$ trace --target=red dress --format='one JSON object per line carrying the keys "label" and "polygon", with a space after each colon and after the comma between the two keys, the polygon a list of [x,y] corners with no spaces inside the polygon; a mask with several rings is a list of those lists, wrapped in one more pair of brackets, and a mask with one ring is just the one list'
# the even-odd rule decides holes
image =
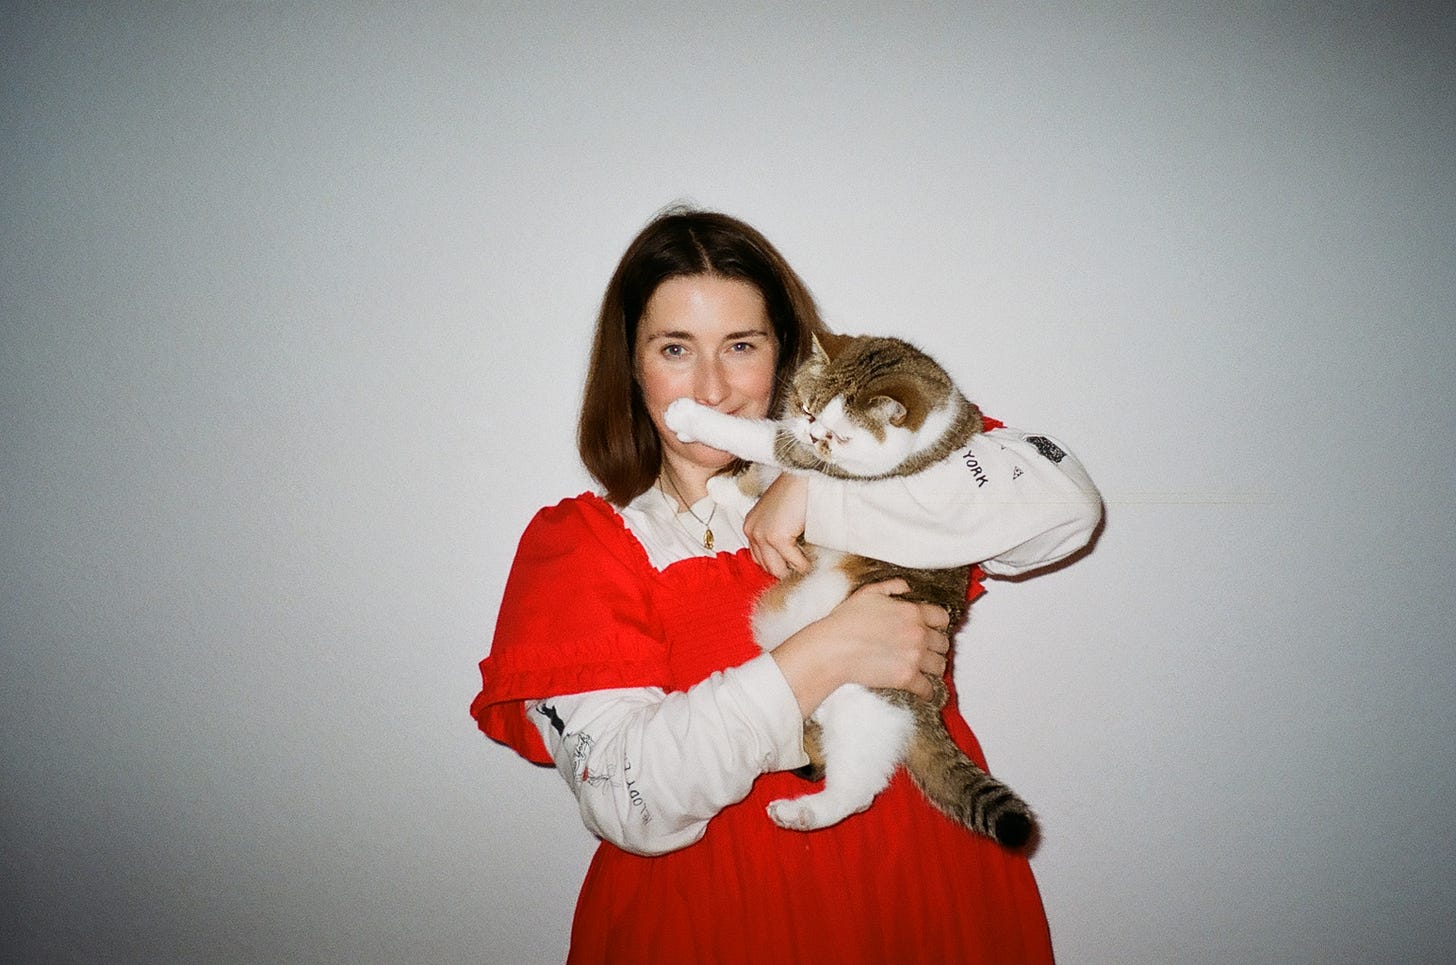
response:
{"label": "red dress", "polygon": [[[764,811],[770,800],[809,792],[813,787],[787,772],[762,775],[746,799],[721,811],[698,843],[665,855],[643,858],[604,842],[599,846],[582,887],[572,929],[570,963],[895,963],[1017,965],[1052,961],[1048,925],[1027,860],[955,824],[928,805],[901,770],[869,809],[828,828],[807,833],[777,828]],[[743,552],[679,561],[659,573],[615,511],[597,496],[586,494],[540,512],[525,532],[506,587],[491,653],[481,666],[484,685],[471,710],[483,731],[536,763],[551,763],[547,748],[523,712],[522,700],[614,687],[688,688],[711,673],[758,656],[747,619],[753,600],[772,580]],[[983,765],[980,747],[957,710],[953,691],[944,715],[953,738]]]}

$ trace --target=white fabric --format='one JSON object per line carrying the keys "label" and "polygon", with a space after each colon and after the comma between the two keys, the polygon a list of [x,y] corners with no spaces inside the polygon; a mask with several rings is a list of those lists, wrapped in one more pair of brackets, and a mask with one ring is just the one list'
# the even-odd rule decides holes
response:
{"label": "white fabric", "polygon": [[[635,854],[662,854],[699,841],[714,814],[746,796],[759,773],[803,766],[802,722],[796,698],[768,654],[711,676],[684,692],[668,694],[658,688],[613,689],[528,702],[528,710],[578,802],[585,826],[602,838]],[[978,435],[969,448],[914,479],[851,484],[810,476],[807,539],[821,545],[914,566],[935,567],[980,562],[989,574],[1010,575],[1056,562],[1085,545],[1101,516],[1101,498],[1080,464],[1056,441],[1007,429]],[[620,512],[658,570],[691,556],[714,555],[702,546],[700,533],[714,506],[708,498],[681,514],[654,488]],[[716,551],[733,552],[745,546],[741,513],[721,505],[711,519]]]}
{"label": "white fabric", "polygon": [[[747,546],[743,534],[743,508],[717,503],[707,496],[688,510],[680,513],[675,511],[675,502],[670,502],[659,489],[650,489],[627,506],[619,510],[629,529],[637,537],[655,568],[662,570],[674,562],[694,556],[711,556],[718,552],[732,553]],[[714,550],[708,552],[701,543],[705,528],[711,529],[714,537]]]}
{"label": "white fabric", "polygon": [[[745,798],[759,774],[807,764],[802,745],[802,721],[796,699],[771,657],[767,654],[714,675],[683,692],[666,693],[658,688],[606,690],[543,700],[531,708],[561,773],[576,795],[585,826],[595,834],[633,853],[648,855],[668,852],[694,843],[704,835],[709,820],[725,807]],[[551,723],[553,716],[563,724],[559,734]]]}
{"label": "white fabric", "polygon": [[913,567],[932,568],[979,563],[990,576],[1011,576],[1056,563],[1086,545],[1101,518],[1101,497],[1079,461],[1054,438],[1004,427],[974,436],[968,446],[940,463],[914,476],[863,482],[810,476],[805,538],[812,543]]}

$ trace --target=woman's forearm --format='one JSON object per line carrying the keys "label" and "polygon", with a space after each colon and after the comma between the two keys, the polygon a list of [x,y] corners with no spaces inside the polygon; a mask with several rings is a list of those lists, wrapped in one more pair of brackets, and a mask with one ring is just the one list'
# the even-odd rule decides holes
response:
{"label": "woman's forearm", "polygon": [[528,707],[561,773],[576,795],[585,825],[596,835],[630,852],[649,855],[671,852],[700,840],[712,816],[746,796],[760,773],[797,767],[807,762],[802,749],[802,714],[797,700],[773,660],[766,655],[711,676],[686,691],[666,693],[657,687],[599,691],[541,700]]}

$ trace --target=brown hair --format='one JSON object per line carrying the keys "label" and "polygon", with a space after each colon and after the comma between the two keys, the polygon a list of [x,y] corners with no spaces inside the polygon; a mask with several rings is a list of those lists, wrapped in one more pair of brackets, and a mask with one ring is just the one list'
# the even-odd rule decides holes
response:
{"label": "brown hair", "polygon": [[769,412],[776,412],[787,376],[811,350],[812,334],[827,331],[808,288],[769,241],[749,224],[720,213],[673,207],[654,218],[628,246],[605,291],[597,321],[578,427],[578,451],[587,470],[604,486],[608,501],[624,506],[653,485],[661,469],[662,448],[636,382],[634,350],[637,327],[648,300],[662,282],[678,276],[711,275],[748,282],[761,292],[777,343],[776,381]]}

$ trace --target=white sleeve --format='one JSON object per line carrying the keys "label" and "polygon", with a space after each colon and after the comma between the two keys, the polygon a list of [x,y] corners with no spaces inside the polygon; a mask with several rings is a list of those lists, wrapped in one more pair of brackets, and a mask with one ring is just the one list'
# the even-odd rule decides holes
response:
{"label": "white sleeve", "polygon": [[742,665],[716,673],[685,691],[669,693],[657,688],[603,690],[529,702],[526,709],[545,740],[558,769],[576,795],[584,823],[591,832],[627,851],[648,856],[680,849],[701,839],[711,818],[727,806],[745,798],[759,774],[801,766],[808,762],[802,746],[802,719],[796,699],[771,656],[765,654]]}
{"label": "white sleeve", "polygon": [[932,468],[913,476],[872,481],[848,481],[810,475],[805,538],[811,543],[913,567],[935,568],[979,563],[989,575],[1012,576],[1055,563],[1087,545],[1101,518],[1102,504],[1099,493],[1079,461],[1062,444],[1047,436],[1003,427],[975,435],[967,447]]}

